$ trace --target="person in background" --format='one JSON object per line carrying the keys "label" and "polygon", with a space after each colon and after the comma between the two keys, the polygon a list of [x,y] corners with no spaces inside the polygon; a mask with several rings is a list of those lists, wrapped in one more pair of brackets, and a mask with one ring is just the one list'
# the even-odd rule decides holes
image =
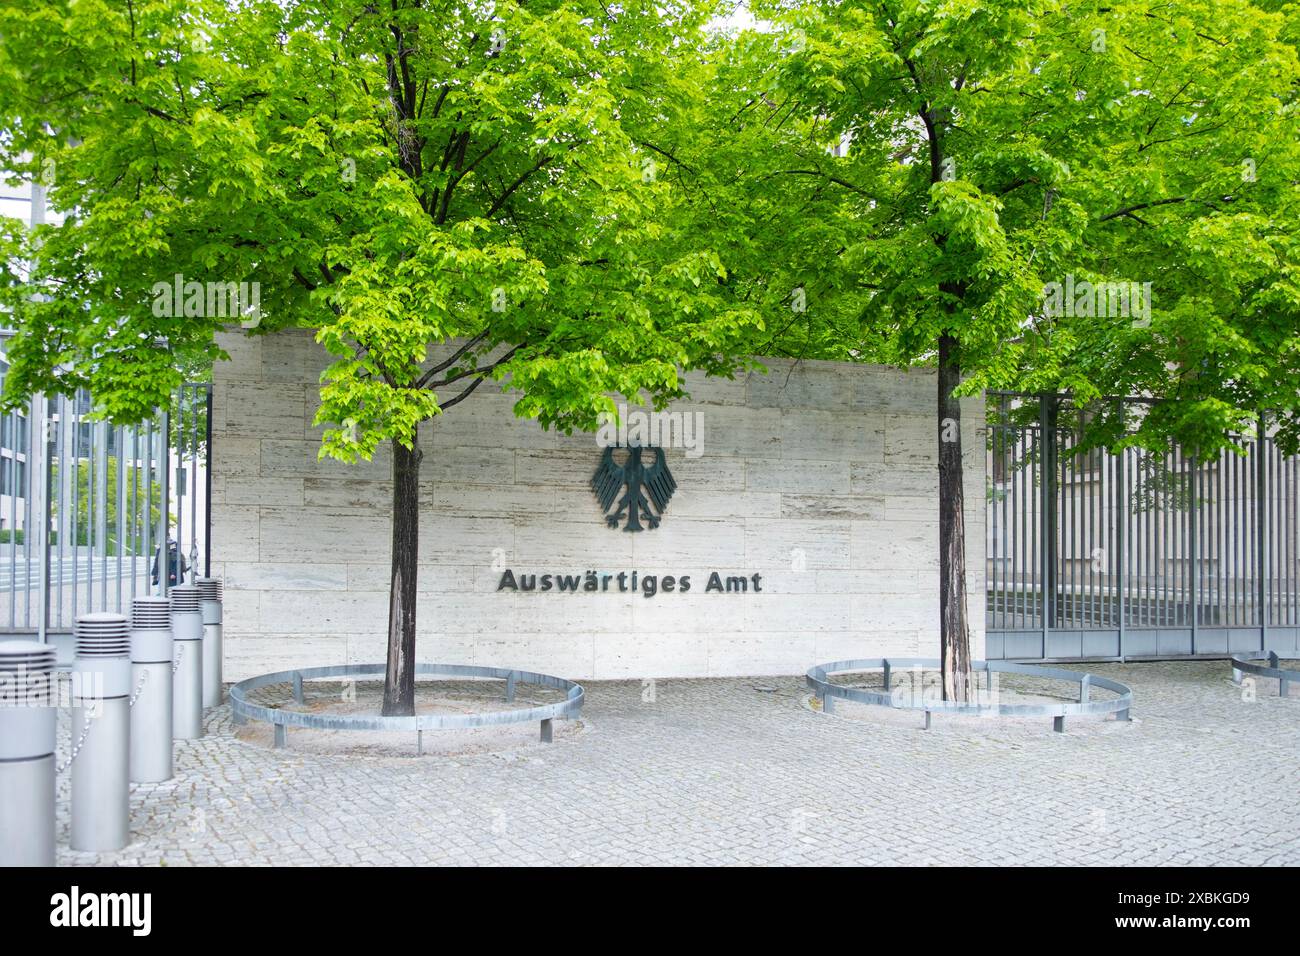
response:
{"label": "person in background", "polygon": [[[167,551],[168,587],[175,586],[178,582],[177,570],[179,566],[181,581],[189,571],[189,567],[183,556],[179,554],[179,548],[176,539],[169,536],[167,543]],[[154,558],[152,568],[152,584],[157,585],[159,581],[159,562],[162,555],[162,550],[160,547]]]}

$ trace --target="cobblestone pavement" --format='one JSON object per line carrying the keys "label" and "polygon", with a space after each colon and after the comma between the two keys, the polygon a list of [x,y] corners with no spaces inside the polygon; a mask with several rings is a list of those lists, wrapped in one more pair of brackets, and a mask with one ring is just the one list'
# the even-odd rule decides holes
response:
{"label": "cobblestone pavement", "polygon": [[204,740],[177,743],[176,776],[166,783],[132,788],[133,843],[120,853],[96,855],[68,851],[67,773],[60,776],[60,863],[129,865],[460,864],[1300,864],[1300,699],[1279,699],[1276,682],[1259,679],[1254,702],[1230,683],[1225,661],[1093,667],[1135,688],[1134,723],[1087,726],[1081,721],[1054,735],[1049,720],[1015,723],[936,717],[932,731],[922,731],[919,715],[893,714],[842,703],[834,715],[812,711],[801,678],[657,681],[651,695],[637,682],[588,684],[584,732],[503,752],[457,757],[350,757],[267,750],[233,738],[228,705],[210,712]]}

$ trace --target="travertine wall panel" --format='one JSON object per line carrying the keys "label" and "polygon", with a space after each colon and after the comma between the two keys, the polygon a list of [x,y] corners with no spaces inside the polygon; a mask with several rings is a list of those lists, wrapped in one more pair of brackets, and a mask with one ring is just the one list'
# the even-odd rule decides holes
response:
{"label": "travertine wall panel", "polygon": [[[512,414],[512,397],[483,390],[423,429],[418,652],[421,660],[508,665],[586,679],[800,673],[817,660],[886,654],[937,655],[938,585],[934,374],[830,363],[770,361],[770,372],[726,380],[689,376],[691,397],[669,410],[697,416],[702,429],[699,456],[674,448],[668,458],[679,487],[660,528],[633,534],[608,528],[587,485],[600,457],[594,436],[551,434]],[[319,459],[318,375],[328,359],[307,334],[291,333],[251,339],[231,334],[222,341],[232,360],[217,367],[214,401],[213,570],[226,578],[227,675],[236,679],[286,667],[381,661],[384,657],[390,548],[389,452],[356,467]],[[983,417],[980,402],[968,401],[964,411],[970,609],[977,657],[983,652]],[[689,577],[689,592],[619,593],[615,578],[598,593],[498,591],[503,567],[519,575],[640,575]],[[746,580],[746,593],[708,593],[706,585],[712,572]]]}

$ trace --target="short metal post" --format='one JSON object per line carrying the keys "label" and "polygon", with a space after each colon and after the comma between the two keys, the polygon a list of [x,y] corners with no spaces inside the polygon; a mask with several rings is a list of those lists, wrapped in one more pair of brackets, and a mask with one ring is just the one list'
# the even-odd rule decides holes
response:
{"label": "short metal post", "polygon": [[132,783],[157,783],[173,777],[173,691],[172,660],[175,647],[171,630],[169,598],[144,595],[136,598],[131,606],[133,623],[130,639],[132,666],[132,697],[129,720],[129,776]]}
{"label": "short metal post", "polygon": [[[195,585],[180,583],[168,591],[171,597],[171,630],[174,643],[173,686],[173,738],[178,739],[197,739],[203,737],[203,629],[200,593]],[[160,582],[167,579],[167,574],[160,574]]]}
{"label": "short metal post", "polygon": [[287,745],[287,725],[277,723],[274,726],[274,747],[277,749],[284,749]]}
{"label": "short metal post", "polygon": [[1243,675],[1241,670],[1235,666],[1232,669],[1232,682],[1237,685],[1240,685],[1242,680]]}
{"label": "short metal post", "polygon": [[834,697],[829,693],[823,692],[821,696],[822,706],[823,713],[830,713],[834,711]]}
{"label": "short metal post", "polygon": [[[222,583],[220,579],[205,577],[195,580],[202,598],[200,606],[203,625],[202,647],[203,655],[203,706],[207,708],[220,706],[223,694],[223,664]],[[196,525],[196,521],[190,528],[193,535]]]}
{"label": "short metal post", "polygon": [[1079,703],[1088,703],[1090,694],[1091,674],[1085,674],[1080,682]]}
{"label": "short metal post", "polygon": [[540,736],[540,741],[544,743],[549,743],[553,742],[553,719],[548,718],[541,721]]}
{"label": "short metal post", "polygon": [[1065,726],[1065,717],[1062,715],[1053,717],[1053,731],[1060,733],[1064,732]]}
{"label": "short metal post", "polygon": [[1279,696],[1285,698],[1289,697],[1289,680],[1286,678],[1279,678]]}
{"label": "short metal post", "polygon": [[931,730],[932,719],[932,715],[931,711],[927,710],[924,713],[924,730]]}
{"label": "short metal post", "polygon": [[885,692],[891,692],[891,667],[889,662],[887,659],[883,661],[883,688]]}
{"label": "short metal post", "polygon": [[125,615],[97,612],[79,616],[75,621],[76,655],[73,664],[72,706],[73,714],[71,765],[71,815],[70,844],[73,850],[95,852],[119,850],[129,843],[129,778],[131,677],[129,624]]}
{"label": "short metal post", "polygon": [[303,689],[303,682],[300,672],[294,672],[292,680],[293,688],[293,695],[295,702],[301,705],[305,703],[305,699]]}
{"label": "short metal post", "polygon": [[508,676],[506,682],[506,687],[505,700],[508,702],[513,702],[515,698],[516,688],[516,676],[512,671]]}
{"label": "short metal post", "polygon": [[417,756],[423,756],[423,730],[417,730]]}
{"label": "short metal post", "polygon": [[33,866],[54,867],[56,859],[56,693],[53,673],[57,659],[53,645],[30,641],[0,641],[0,867]]}

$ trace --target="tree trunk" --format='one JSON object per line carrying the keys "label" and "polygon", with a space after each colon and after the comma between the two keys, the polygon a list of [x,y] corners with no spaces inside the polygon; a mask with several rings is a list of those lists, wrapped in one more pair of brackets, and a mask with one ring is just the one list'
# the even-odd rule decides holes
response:
{"label": "tree trunk", "polygon": [[409,450],[393,440],[393,508],[388,649],[382,715],[387,716],[409,716],[414,714],[415,672],[416,653],[415,649],[419,506],[419,469],[422,455],[417,436]]}
{"label": "tree trunk", "polygon": [[952,394],[961,382],[960,362],[956,355],[957,341],[945,333],[939,339],[938,411],[940,598],[942,692],[944,700],[967,701],[971,696],[971,663],[966,586],[963,470],[960,401]]}

